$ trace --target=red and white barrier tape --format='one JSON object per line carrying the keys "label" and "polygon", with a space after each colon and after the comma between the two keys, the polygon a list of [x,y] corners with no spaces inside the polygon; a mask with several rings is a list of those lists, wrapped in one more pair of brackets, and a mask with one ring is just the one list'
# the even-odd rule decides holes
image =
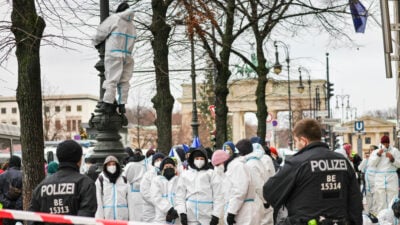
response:
{"label": "red and white barrier tape", "polygon": [[97,225],[164,225],[159,223],[150,223],[130,221],[115,220],[111,220],[97,219],[88,217],[65,215],[34,212],[4,209],[0,210],[0,218],[12,219],[17,220],[22,220],[43,222],[54,223],[74,224]]}

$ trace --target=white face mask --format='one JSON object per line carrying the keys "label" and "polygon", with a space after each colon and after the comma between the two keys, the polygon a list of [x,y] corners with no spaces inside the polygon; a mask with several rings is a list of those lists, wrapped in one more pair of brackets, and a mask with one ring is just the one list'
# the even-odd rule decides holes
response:
{"label": "white face mask", "polygon": [[154,163],[154,167],[159,168],[161,163],[161,161],[157,161]]}
{"label": "white face mask", "polygon": [[205,160],[194,160],[194,164],[197,168],[201,169],[204,165],[205,164]]}
{"label": "white face mask", "polygon": [[214,171],[219,175],[225,174],[224,173],[224,168],[225,170],[224,165],[225,164],[221,164],[219,165],[214,167]]}
{"label": "white face mask", "polygon": [[112,166],[107,166],[107,171],[112,174],[114,174],[116,172],[117,168],[115,165],[110,165]]}

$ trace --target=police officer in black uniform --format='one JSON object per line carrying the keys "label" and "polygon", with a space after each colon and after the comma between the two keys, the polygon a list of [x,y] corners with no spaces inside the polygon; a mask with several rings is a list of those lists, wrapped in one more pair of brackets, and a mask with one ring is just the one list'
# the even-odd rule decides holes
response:
{"label": "police officer in black uniform", "polygon": [[284,166],[277,173],[266,182],[263,188],[263,193],[265,200],[277,210],[284,206],[288,209],[288,217],[284,220],[283,224],[305,225],[317,225],[321,224],[332,225],[345,225],[349,224],[353,225],[362,225],[362,197],[354,171],[349,161],[340,154],[330,151],[327,145],[321,142],[321,128],[318,121],[311,119],[304,119],[297,122],[293,130],[295,144],[299,152],[285,162]]}
{"label": "police officer in black uniform", "polygon": [[80,174],[79,170],[82,160],[82,147],[76,142],[72,140],[66,140],[57,146],[56,154],[59,161],[59,170],[52,176],[48,177],[39,184],[34,190],[29,211],[57,214],[73,215],[90,217],[94,217],[97,207],[95,182],[87,176]]}

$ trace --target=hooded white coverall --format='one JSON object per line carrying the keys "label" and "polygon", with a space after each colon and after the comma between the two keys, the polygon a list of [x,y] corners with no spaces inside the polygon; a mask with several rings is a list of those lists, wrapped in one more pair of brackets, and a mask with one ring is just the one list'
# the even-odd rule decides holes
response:
{"label": "hooded white coverall", "polygon": [[101,186],[99,179],[97,179],[95,183],[96,187],[97,205],[98,205],[96,213],[95,218],[103,219],[116,220],[129,220],[128,205],[128,192],[129,186],[125,182],[122,176],[119,176],[115,184],[110,182],[108,178],[102,172],[99,176],[103,176],[103,189]]}
{"label": "hooded white coverall", "polygon": [[136,38],[136,29],[133,23],[134,13],[131,8],[126,10],[112,15],[102,22],[97,29],[97,33],[93,38],[93,45],[97,45],[106,40],[105,51],[105,57],[104,61],[105,71],[105,80],[103,84],[105,91],[103,98],[103,101],[110,104],[114,103],[117,90],[119,95],[118,104],[126,104],[129,90],[129,82],[132,76],[134,61],[132,57],[132,52]]}
{"label": "hooded white coverall", "polygon": [[123,174],[127,179],[128,185],[129,183],[128,205],[132,206],[129,212],[129,216],[130,220],[138,221],[142,221],[142,217],[143,205],[145,204],[144,200],[140,191],[140,184],[143,177],[147,169],[145,163],[144,165],[145,160],[137,162],[130,162],[125,166]]}
{"label": "hooded white coverall", "polygon": [[[167,213],[171,207],[175,207],[176,197],[177,184],[180,176],[175,176],[168,181],[164,176],[159,175],[153,179],[150,189],[151,196],[152,202],[155,206],[155,217],[154,222],[166,224],[166,219]],[[179,217],[169,224],[180,224],[180,220]]]}
{"label": "hooded white coverall", "polygon": [[[387,149],[383,146],[384,151],[380,157],[377,154],[379,149],[373,151],[370,155],[368,165],[377,169],[373,170],[370,170],[370,172],[375,174],[374,191],[373,199],[374,209],[377,212],[390,207],[390,203],[394,198],[398,196],[399,183],[398,179],[397,170],[400,166],[400,153],[398,149],[391,146]],[[386,157],[386,152],[390,152],[394,158],[394,162],[390,162],[390,158]]]}
{"label": "hooded white coverall", "polygon": [[246,159],[246,165],[249,167],[251,175],[255,185],[256,195],[255,203],[259,209],[260,221],[260,225],[273,225],[273,210],[270,206],[267,210],[264,206],[265,201],[263,197],[263,185],[267,182],[269,178],[273,176],[275,172],[274,166],[271,158],[266,155],[264,150],[261,145],[257,143],[253,143],[253,152],[248,154],[244,156]]}
{"label": "hooded white coverall", "polygon": [[143,175],[141,182],[140,183],[140,192],[144,201],[144,203],[142,207],[142,221],[145,222],[153,222],[155,217],[155,207],[152,202],[150,189],[152,181],[156,176],[157,178],[157,173],[158,169],[156,167],[152,167],[154,168],[149,170]]}
{"label": "hooded white coverall", "polygon": [[235,218],[236,224],[245,225],[249,225],[260,224],[260,216],[255,204],[256,193],[254,184],[252,180],[249,168],[245,164],[246,160],[243,156],[238,156],[229,163],[225,176],[223,187],[224,193],[225,194],[224,198],[226,203],[225,208],[224,216],[225,224],[228,224],[226,220],[228,213],[234,214]]}
{"label": "hooded white coverall", "polygon": [[365,196],[367,204],[367,211],[375,215],[379,212],[375,209],[374,198],[373,199],[374,192],[374,186],[375,178],[374,180],[376,168],[372,167],[372,166],[369,162],[369,158],[367,159],[368,158],[364,159],[363,160],[358,167],[359,170],[364,173],[365,183],[366,196]]}
{"label": "hooded white coverall", "polygon": [[183,213],[187,214],[188,225],[210,224],[212,214],[222,220],[221,216],[224,205],[224,201],[222,191],[222,185],[220,177],[211,169],[205,170],[190,169],[183,172],[180,176],[177,188],[176,197],[176,206],[175,208],[179,214]]}

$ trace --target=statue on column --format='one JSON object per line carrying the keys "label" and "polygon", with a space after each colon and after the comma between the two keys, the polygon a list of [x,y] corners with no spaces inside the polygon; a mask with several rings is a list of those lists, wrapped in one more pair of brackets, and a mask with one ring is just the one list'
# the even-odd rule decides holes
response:
{"label": "statue on column", "polygon": [[[105,91],[102,99],[102,103],[98,111],[109,114],[113,112],[118,108],[118,112],[121,114],[126,114],[125,105],[127,102],[129,89],[130,85],[129,82],[132,76],[134,61],[132,57],[132,52],[136,38],[136,29],[133,22],[134,14],[133,10],[129,7],[128,3],[124,2],[119,4],[116,10],[116,13],[110,16],[99,25],[96,35],[93,38],[93,45],[98,48],[105,43],[105,55],[104,59],[105,77],[102,87]],[[118,98],[116,101],[116,93],[118,93]]]}

